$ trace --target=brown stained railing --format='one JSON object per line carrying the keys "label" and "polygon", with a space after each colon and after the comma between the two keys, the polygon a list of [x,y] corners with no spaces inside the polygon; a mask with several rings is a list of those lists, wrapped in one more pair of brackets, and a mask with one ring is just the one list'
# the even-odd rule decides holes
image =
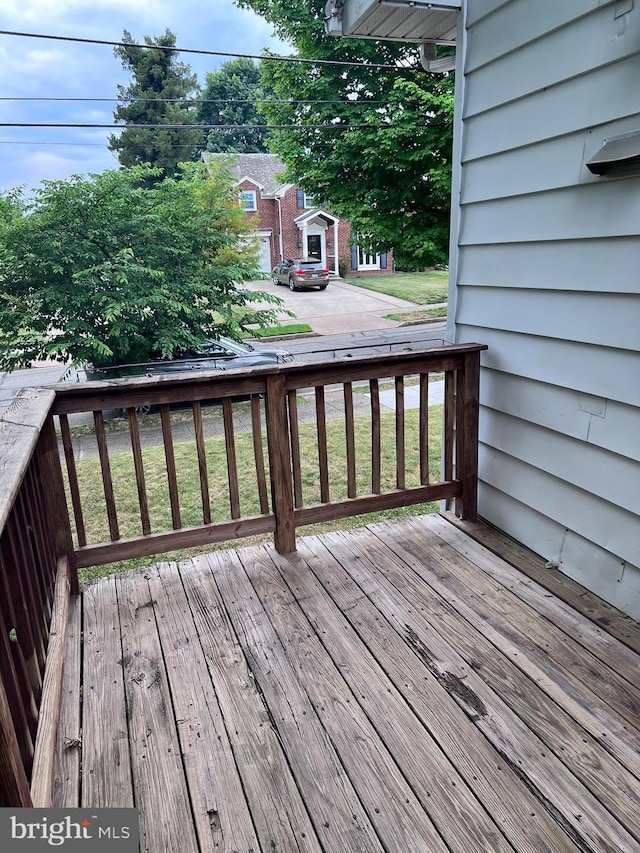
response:
{"label": "brown stained railing", "polygon": [[[479,357],[485,346],[469,344],[308,364],[296,363],[244,371],[79,384],[22,393],[0,422],[0,803],[14,806],[50,804],[53,760],[69,594],[78,592],[77,568],[271,532],[281,553],[295,550],[296,528],[306,524],[429,501],[455,499],[458,515],[472,519],[476,512]],[[435,373],[445,375],[442,477],[429,474],[429,378]],[[161,454],[165,461],[165,486],[149,480],[147,439],[136,411],[150,405],[160,411]],[[79,457],[70,415],[88,412],[93,422],[95,480],[87,487],[86,461]],[[215,441],[205,435],[204,401],[221,403],[220,454],[214,459]],[[128,452],[115,454],[107,414],[119,409],[126,413]],[[189,442],[177,441],[172,414],[177,406],[190,423],[194,438]],[[104,530],[95,537],[94,504],[87,510],[87,489],[103,498]],[[408,388],[416,381],[419,389],[418,421],[407,408]],[[151,497],[164,487],[165,518],[155,517]],[[385,413],[381,400],[382,388],[391,388],[395,413]],[[188,483],[183,472],[192,456],[193,477]],[[250,471],[240,470],[239,459],[250,457]],[[417,442],[417,460],[410,471],[408,460]],[[249,452],[240,456],[240,445],[248,442]],[[336,400],[342,400],[342,411],[336,415]],[[59,443],[55,431],[56,415],[60,429]],[[362,394],[368,395],[363,415]],[[306,449],[311,438],[315,453]]]}
{"label": "brown stained railing", "polygon": [[73,570],[73,546],[66,507],[57,445],[49,412],[55,396],[53,391],[24,392],[0,421],[0,625],[0,801],[3,805],[26,806],[48,802],[52,781],[53,751],[50,747],[57,725],[62,658],[60,652],[66,630],[66,608],[70,590],[77,591],[77,582]]}

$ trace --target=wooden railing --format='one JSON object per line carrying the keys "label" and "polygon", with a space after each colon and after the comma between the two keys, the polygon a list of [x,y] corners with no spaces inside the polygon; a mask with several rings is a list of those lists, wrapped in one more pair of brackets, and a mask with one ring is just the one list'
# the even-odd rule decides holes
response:
{"label": "wooden railing", "polygon": [[[52,767],[69,594],[78,591],[77,568],[272,532],[279,552],[295,550],[296,529],[303,525],[429,501],[454,499],[457,514],[472,519],[476,513],[479,358],[483,345],[468,344],[414,352],[200,374],[71,385],[22,393],[0,422],[0,627],[2,634],[0,701],[0,803],[6,805],[46,805],[51,799]],[[442,374],[444,385],[441,474],[429,470],[430,376]],[[112,414],[125,411],[124,430],[112,431]],[[159,413],[141,427],[140,408],[150,406]],[[89,413],[90,426],[76,430],[73,416]],[[380,398],[384,390],[393,400],[386,414]],[[417,408],[409,412],[405,399],[416,392]],[[203,403],[213,401],[219,404],[204,411]],[[206,437],[212,425],[218,437]]]}

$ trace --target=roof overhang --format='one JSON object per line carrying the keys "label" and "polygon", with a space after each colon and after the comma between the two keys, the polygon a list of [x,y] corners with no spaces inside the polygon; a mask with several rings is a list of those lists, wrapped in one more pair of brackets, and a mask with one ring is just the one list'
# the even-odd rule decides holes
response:
{"label": "roof overhang", "polygon": [[328,34],[340,37],[367,38],[416,43],[428,43],[448,45],[456,45],[457,17],[462,5],[462,0],[431,2],[427,0],[328,0],[325,11],[325,27]]}

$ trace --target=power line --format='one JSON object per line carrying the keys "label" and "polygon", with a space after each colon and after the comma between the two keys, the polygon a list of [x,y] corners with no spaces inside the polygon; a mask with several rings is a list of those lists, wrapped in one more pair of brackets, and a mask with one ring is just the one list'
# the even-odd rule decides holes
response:
{"label": "power line", "polygon": [[154,44],[153,45],[130,42],[105,40],[47,34],[0,30],[0,35],[75,43],[117,47],[134,48],[210,56],[218,56],[232,58],[256,59],[262,61],[285,62],[342,67],[364,67],[368,70],[402,70],[419,71],[422,69],[382,63],[370,63],[360,60],[338,60],[314,59],[299,57],[287,57],[279,55],[269,54],[259,55],[167,46]]}
{"label": "power line", "polygon": [[67,97],[33,96],[28,97],[16,96],[0,96],[0,102],[89,102],[122,103],[174,103],[197,104],[262,104],[287,106],[292,105],[307,105],[326,104],[338,106],[366,106],[386,104],[386,101],[357,99],[350,100],[320,99],[315,100],[309,99],[294,99],[272,100],[259,98],[253,99],[233,99],[161,98],[139,97],[132,98],[78,97]]}
{"label": "power line", "polygon": [[[255,129],[267,130],[274,129],[337,129],[342,130],[362,128],[371,128],[370,124],[331,124],[309,125],[272,125],[256,124],[236,125],[192,124],[188,125],[176,124],[111,124],[89,123],[7,123],[1,122],[0,127],[7,128],[56,128],[79,129],[110,129],[125,130],[130,128],[156,130],[160,129],[169,130],[222,130]],[[383,125],[377,129],[384,129]]]}

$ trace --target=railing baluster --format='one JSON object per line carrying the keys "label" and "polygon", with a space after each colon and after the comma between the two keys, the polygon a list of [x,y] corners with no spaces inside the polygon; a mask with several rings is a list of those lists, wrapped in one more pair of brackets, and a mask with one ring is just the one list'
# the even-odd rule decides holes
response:
{"label": "railing baluster", "polygon": [[177,486],[177,480],[175,460],[170,414],[170,410],[168,404],[162,404],[160,407],[162,431],[166,465],[173,530],[181,529],[181,519]]}
{"label": "railing baluster", "polygon": [[371,443],[372,485],[371,489],[373,494],[379,494],[381,491],[381,425],[380,414],[379,383],[377,377],[369,381],[371,404],[371,427],[372,439]]}
{"label": "railing baluster", "polygon": [[206,449],[204,439],[202,413],[201,405],[200,401],[193,401],[192,406],[198,463],[202,507],[203,511],[203,524],[211,524],[211,511],[209,489],[208,473],[206,457]]}
{"label": "railing baluster", "polygon": [[135,472],[142,531],[144,535],[149,535],[151,530],[142,453],[137,415],[134,406],[126,409]]}
{"label": "railing baluster", "polygon": [[320,487],[320,502],[325,503],[330,502],[329,475],[327,449],[327,435],[326,422],[325,395],[324,386],[317,386],[315,389],[316,413],[317,436],[318,444],[319,473]]}
{"label": "railing baluster", "polygon": [[74,516],[77,537],[79,546],[82,547],[87,544],[86,534],[83,515],[74,454],[67,414],[61,414],[59,417],[68,481]]}
{"label": "railing baluster", "polygon": [[355,498],[357,494],[356,473],[355,436],[355,432],[353,402],[353,390],[351,382],[344,382],[344,389],[345,421],[346,445],[347,477],[347,496],[350,498]]}
{"label": "railing baluster", "polygon": [[462,485],[462,497],[456,500],[456,511],[464,519],[474,520],[477,514],[478,437],[480,356],[479,352],[465,353],[463,370],[458,373],[457,390],[456,430],[457,442],[456,474]]}
{"label": "railing baluster", "polygon": [[254,454],[254,458],[256,467],[257,483],[261,514],[267,514],[269,511],[269,507],[267,491],[262,434],[260,399],[259,395],[254,394],[251,398],[252,430]]}
{"label": "railing baluster", "polygon": [[[9,636],[9,631],[16,626],[7,623],[4,614],[0,608],[0,648],[2,652],[0,659],[0,676],[7,695],[22,759],[24,765],[29,771],[33,759],[35,735],[37,724],[37,711],[34,698],[29,689],[29,682],[24,677],[24,673],[16,669],[16,659],[11,647],[19,644],[19,636],[13,643]],[[30,713],[27,719],[27,709]]]}
{"label": "railing baluster", "polygon": [[273,508],[276,522],[274,534],[275,546],[279,553],[289,553],[295,550],[295,525],[292,486],[291,456],[287,418],[285,379],[280,373],[267,376],[266,385],[266,414],[268,447]]}
{"label": "railing baluster", "polygon": [[107,513],[111,541],[115,541],[120,539],[118,524],[116,507],[109,458],[107,441],[103,415],[102,411],[98,410],[93,412],[96,436],[98,448]]}
{"label": "railing baluster", "polygon": [[454,395],[455,371],[445,371],[445,395],[444,418],[444,433],[443,437],[444,451],[444,477],[445,481],[449,481],[453,480],[453,459],[455,415],[454,406]]}
{"label": "railing baluster", "polygon": [[32,803],[26,771],[22,760],[7,696],[3,683],[0,682],[0,767],[4,768],[0,776],[0,801],[4,807],[30,807]]}
{"label": "railing baluster", "polygon": [[419,446],[420,468],[420,483],[423,485],[429,485],[429,417],[428,408],[429,404],[428,400],[429,396],[429,374],[422,373],[420,377],[419,412]]}
{"label": "railing baluster", "polygon": [[287,395],[288,399],[289,425],[291,440],[291,456],[293,475],[294,501],[294,506],[298,508],[303,506],[302,480],[299,438],[298,407],[297,406],[297,393],[295,389],[289,391]]}
{"label": "railing baluster", "polygon": [[223,399],[223,416],[225,439],[230,502],[231,516],[234,519],[241,518],[238,482],[234,430],[232,404],[229,398]]}
{"label": "railing baluster", "polygon": [[405,452],[405,419],[404,396],[404,376],[395,376],[395,428],[396,450],[396,487],[399,489],[404,489],[406,484],[405,467],[406,469]]}

